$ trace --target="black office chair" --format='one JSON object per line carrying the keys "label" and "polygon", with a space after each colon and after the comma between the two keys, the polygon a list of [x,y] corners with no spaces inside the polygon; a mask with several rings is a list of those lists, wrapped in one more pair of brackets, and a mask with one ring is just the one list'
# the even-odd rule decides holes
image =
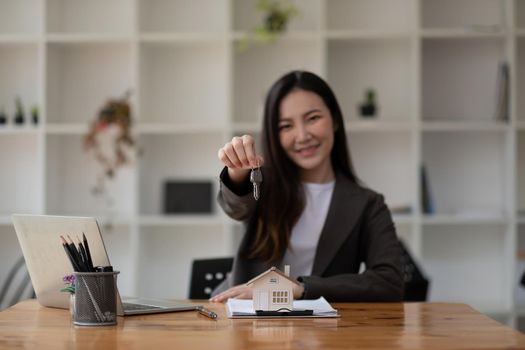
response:
{"label": "black office chair", "polygon": [[225,258],[194,260],[192,266],[191,278],[189,296],[190,299],[209,299],[214,288],[220,284],[225,279],[227,274],[231,271],[233,263],[233,257],[228,257]]}
{"label": "black office chair", "polygon": [[15,304],[19,301],[29,298],[34,298],[35,294],[31,282],[30,277],[26,269],[24,257],[22,256],[17,260],[9,272],[0,292],[0,310]]}
{"label": "black office chair", "polygon": [[[233,262],[233,258],[229,257],[226,258],[194,260],[192,268],[189,297],[191,299],[208,299],[214,288],[220,284],[231,270]],[[430,283],[416,263],[401,240],[400,241],[402,255],[405,285],[404,301],[426,301]]]}
{"label": "black office chair", "polygon": [[400,240],[400,245],[402,249],[403,270],[405,284],[404,301],[426,301],[430,282],[428,278],[426,278],[422,271],[410,254],[404,243]]}

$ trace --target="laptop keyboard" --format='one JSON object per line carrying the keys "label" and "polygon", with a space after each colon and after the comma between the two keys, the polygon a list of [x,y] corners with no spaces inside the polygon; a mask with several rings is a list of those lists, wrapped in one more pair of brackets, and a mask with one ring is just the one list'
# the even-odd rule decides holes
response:
{"label": "laptop keyboard", "polygon": [[124,310],[129,311],[151,310],[157,309],[161,309],[160,307],[148,305],[140,304],[128,303],[124,302],[123,305]]}

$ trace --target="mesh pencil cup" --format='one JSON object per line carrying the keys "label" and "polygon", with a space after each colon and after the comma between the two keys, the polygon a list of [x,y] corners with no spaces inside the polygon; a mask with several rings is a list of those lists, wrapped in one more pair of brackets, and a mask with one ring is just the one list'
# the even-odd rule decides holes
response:
{"label": "mesh pencil cup", "polygon": [[73,320],[75,325],[88,326],[105,326],[117,324],[116,305],[116,278],[120,271],[112,272],[75,272],[76,281],[75,298],[75,310]]}

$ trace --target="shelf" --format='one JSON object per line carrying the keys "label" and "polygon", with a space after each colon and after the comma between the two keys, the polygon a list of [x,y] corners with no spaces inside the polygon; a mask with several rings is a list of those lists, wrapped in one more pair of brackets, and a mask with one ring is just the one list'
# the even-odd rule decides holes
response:
{"label": "shelf", "polygon": [[428,132],[437,131],[435,132],[444,131],[466,131],[470,132],[483,131],[497,131],[502,132],[510,129],[510,125],[504,122],[488,121],[480,121],[482,122],[474,121],[424,121],[421,127],[423,131],[430,131]]}
{"label": "shelf", "polygon": [[138,195],[140,199],[139,208],[140,215],[155,216],[163,212],[164,186],[167,181],[178,180],[196,180],[209,181],[212,185],[212,194],[210,198],[214,212],[219,210],[216,206],[215,197],[217,189],[219,172],[222,167],[217,156],[218,147],[224,143],[223,135],[219,134],[203,135],[196,136],[192,134],[181,134],[176,137],[169,135],[155,135],[140,135],[138,141],[142,154],[138,159],[139,191]]}
{"label": "shelf", "polygon": [[[10,44],[0,45],[0,82],[0,110],[3,108],[10,122],[12,121],[16,111],[15,104],[15,99],[19,97],[23,107],[25,115],[25,121],[29,121],[29,112],[32,106],[36,105],[41,106],[39,92],[39,86],[41,69],[40,64],[41,54],[40,56],[38,46],[31,43],[22,43],[18,44]],[[17,125],[9,124],[0,127],[1,128],[12,126],[13,128]],[[27,124],[20,127],[24,128]]]}
{"label": "shelf", "polygon": [[[287,32],[290,33],[298,31],[315,31],[321,29],[321,19],[319,15],[322,11],[322,2],[317,0],[297,0],[288,3],[292,3],[297,7],[300,12],[299,16],[292,17],[287,26]],[[257,26],[264,24],[264,16],[262,12],[257,10],[256,7],[257,0],[233,0],[231,4],[232,12],[233,27],[234,31],[247,31],[252,30]]]}
{"label": "shelf", "polygon": [[392,121],[370,120],[360,120],[356,121],[349,121],[345,122],[345,130],[350,133],[367,132],[385,132],[406,131],[406,132],[414,130],[414,124],[409,121]]}
{"label": "shelf", "polygon": [[426,29],[437,28],[446,28],[483,31],[495,30],[504,26],[506,17],[505,8],[505,0],[442,0],[438,1],[430,0],[420,0],[421,27]]}
{"label": "shelf", "polygon": [[[465,41],[450,39],[423,41],[422,46],[422,114],[426,120],[437,120],[444,117],[446,122],[455,119],[474,121],[493,121],[496,112],[497,78],[501,57],[505,57],[504,40],[497,40],[490,38],[476,38]],[[465,101],[477,101],[477,103],[465,103]]]}
{"label": "shelf", "polygon": [[401,40],[408,40],[411,38],[411,34],[406,31],[384,31],[348,30],[328,30],[325,35],[326,39],[331,40]]}
{"label": "shelf", "polygon": [[378,0],[374,1],[358,0],[331,0],[326,2],[326,25],[329,30],[381,30],[386,32],[407,31],[411,23],[412,7],[412,2],[408,0]]}
{"label": "shelf", "polygon": [[[5,107],[10,123],[0,127],[0,194],[0,227],[1,241],[0,282],[5,276],[5,259],[19,252],[10,217],[13,212],[97,217],[115,265],[134,267],[123,280],[129,294],[145,294],[153,297],[186,298],[191,260],[199,257],[232,256],[242,237],[244,227],[225,216],[215,201],[221,164],[216,150],[234,135],[253,133],[260,151],[263,106],[266,93],[277,78],[293,69],[307,69],[324,77],[335,92],[343,112],[348,141],[358,177],[371,188],[384,195],[389,208],[412,208],[392,215],[399,235],[419,259],[432,282],[431,301],[465,302],[491,315],[508,315],[507,306],[525,304],[520,299],[510,300],[516,279],[507,276],[513,253],[524,248],[525,202],[525,0],[292,0],[302,13],[290,21],[283,35],[271,44],[254,43],[244,52],[237,47],[265,18],[256,8],[256,0],[0,0],[0,107]],[[83,138],[108,98],[120,97],[131,88],[132,130],[141,154],[131,166],[118,170],[117,181],[109,183],[109,198],[95,197],[91,192],[102,169],[83,148]],[[212,184],[211,215],[164,215],[163,201],[166,181],[208,181]],[[495,121],[498,68],[502,59],[508,59],[512,72],[510,122]],[[425,164],[437,215],[423,215],[416,209],[420,194],[418,164]],[[41,108],[39,125],[13,126],[14,97],[20,95],[27,113],[33,104]],[[374,119],[361,119],[358,109],[370,87],[376,91],[378,113]],[[172,276],[161,289],[154,287],[159,275]],[[507,16],[512,8],[515,21]]]}
{"label": "shelf", "polygon": [[371,88],[375,89],[378,108],[377,117],[386,122],[406,121],[411,116],[410,87],[413,78],[412,65],[411,46],[409,41],[388,41],[384,42],[372,41],[329,41],[327,47],[327,80],[338,97],[345,120],[358,120],[358,107],[365,98],[365,91]]}
{"label": "shelf", "polygon": [[50,33],[45,36],[45,41],[51,44],[53,43],[60,44],[73,44],[78,45],[86,43],[99,43],[130,44],[133,42],[133,38],[129,35],[112,35],[92,33],[68,33],[64,34],[60,33]]}
{"label": "shelf", "polygon": [[139,35],[139,41],[142,43],[205,43],[221,42],[225,40],[224,34],[196,32],[197,33],[144,33]]}
{"label": "shelf", "polygon": [[202,214],[194,215],[144,215],[140,216],[139,220],[139,224],[143,226],[196,226],[200,227],[205,226],[214,226],[223,225],[225,222],[222,216],[215,214],[206,215]]}
{"label": "shelf", "polygon": [[[284,42],[284,43],[298,41],[310,41],[317,40],[321,39],[321,35],[317,32],[311,31],[287,31],[278,37],[275,41]],[[231,38],[234,42],[243,40],[248,39],[253,45],[249,47],[261,45],[254,33],[249,31],[235,31],[231,36]]]}
{"label": "shelf", "polygon": [[471,214],[473,215],[465,214],[437,214],[429,215],[427,214],[422,216],[422,223],[425,225],[446,225],[469,224],[507,224],[509,221],[509,219],[501,215],[495,214],[489,214],[479,215]]}
{"label": "shelf", "polygon": [[104,172],[101,166],[95,160],[93,155],[84,151],[82,135],[74,134],[59,134],[46,135],[46,161],[54,165],[46,167],[46,212],[55,215],[91,216],[103,218],[109,216],[118,218],[122,217],[127,218],[133,216],[133,188],[136,174],[132,166],[122,167],[116,171],[115,181],[106,179],[107,190],[105,195],[95,195],[93,191],[98,179],[103,176]]}
{"label": "shelf", "polygon": [[422,162],[425,166],[432,200],[436,213],[464,213],[468,209],[470,215],[481,215],[504,212],[506,207],[504,179],[508,166],[505,162],[506,146],[506,134],[487,131],[473,132],[459,132],[426,133],[422,134]]}
{"label": "shelf", "polygon": [[90,128],[88,123],[50,123],[45,126],[46,134],[52,134],[61,135],[59,134],[68,135],[80,135],[87,134]]}
{"label": "shelf", "polygon": [[494,38],[505,39],[505,31],[501,28],[493,28],[489,27],[485,29],[481,28],[476,28],[468,29],[470,28],[460,29],[426,29],[422,30],[420,35],[424,39],[464,39],[487,38]]}
{"label": "shelf", "polygon": [[9,215],[13,213],[35,213],[41,211],[42,187],[43,176],[40,166],[39,148],[40,144],[36,133],[18,133],[14,134],[0,134],[0,164],[2,164],[2,170],[0,173],[0,191],[4,200],[0,202],[0,216]]}
{"label": "shelf", "polygon": [[138,25],[140,34],[147,33],[190,33],[199,31],[203,31],[209,33],[225,33],[228,26],[228,0],[137,0]]}
{"label": "shelf", "polygon": [[478,225],[437,225],[423,226],[422,233],[422,255],[424,259],[424,270],[431,281],[430,297],[428,301],[453,302],[466,303],[483,312],[506,311],[504,305],[511,305],[506,295],[509,291],[510,284],[507,280],[508,266],[504,257],[508,255],[505,233],[500,225],[488,225],[483,222]]}
{"label": "shelf", "polygon": [[[412,203],[414,194],[415,172],[407,172],[406,170],[413,166],[412,161],[414,155],[414,151],[410,134],[399,132],[367,133],[351,133],[348,137],[349,148],[351,151],[352,159],[358,178],[362,180],[365,185],[384,195],[386,203],[390,207],[405,207]],[[392,187],[392,183],[397,184]]]}
{"label": "shelf", "polygon": [[175,123],[179,125],[191,124],[189,125],[221,125],[227,121],[227,92],[224,88],[227,81],[227,74],[226,65],[227,53],[225,43],[181,43],[160,45],[152,43],[142,43],[140,49],[140,83],[142,87],[139,92],[140,103],[139,121],[144,122]]}
{"label": "shelf", "polygon": [[37,134],[40,132],[41,128],[36,126],[26,124],[21,126],[11,125],[0,125],[0,135],[20,135],[29,134],[27,135]]}
{"label": "shelf", "polygon": [[47,122],[52,123],[87,123],[92,121],[100,109],[109,97],[120,97],[129,89],[133,87],[132,80],[132,66],[131,45],[120,43],[54,43],[48,45],[47,70]]}
{"label": "shelf", "polygon": [[2,9],[0,12],[0,35],[9,34],[17,34],[30,35],[39,33],[41,31],[42,21],[42,7],[43,1],[25,0],[2,0]]}
{"label": "shelf", "polygon": [[136,126],[136,131],[140,134],[146,135],[149,134],[219,134],[225,132],[224,126],[219,125],[201,124],[180,124],[158,123],[141,123]]}
{"label": "shelf", "polygon": [[0,45],[11,44],[15,45],[24,44],[38,44],[40,40],[40,36],[31,34],[0,34]]}
{"label": "shelf", "polygon": [[88,1],[78,0],[46,0],[46,32],[51,33],[102,33],[110,35],[117,34],[127,34],[132,33],[133,21],[133,9],[128,0],[115,0],[108,2],[104,0],[92,0]]}

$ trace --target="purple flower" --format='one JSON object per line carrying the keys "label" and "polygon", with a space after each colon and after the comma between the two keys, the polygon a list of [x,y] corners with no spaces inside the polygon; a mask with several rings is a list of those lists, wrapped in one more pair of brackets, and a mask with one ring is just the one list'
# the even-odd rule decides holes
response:
{"label": "purple flower", "polygon": [[71,274],[72,275],[67,275],[63,277],[63,281],[70,284],[70,285],[74,286],[75,284],[75,276]]}

